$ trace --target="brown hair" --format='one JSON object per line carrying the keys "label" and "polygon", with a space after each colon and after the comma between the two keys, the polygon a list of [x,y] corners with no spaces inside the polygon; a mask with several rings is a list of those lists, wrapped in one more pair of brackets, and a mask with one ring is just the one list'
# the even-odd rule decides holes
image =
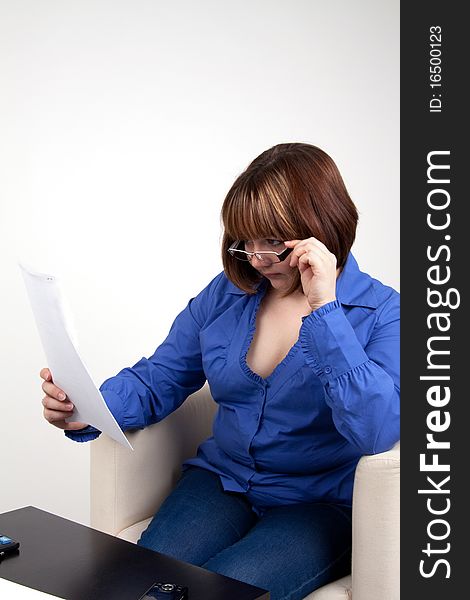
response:
{"label": "brown hair", "polygon": [[[222,243],[222,259],[226,275],[235,285],[248,293],[254,293],[262,277],[248,262],[239,261],[230,255],[227,250],[237,240],[274,239],[283,240],[317,238],[336,256],[338,267],[343,267],[355,237],[358,215],[356,208],[350,197],[337,167],[331,157],[318,147],[303,143],[278,144],[259,155],[235,181],[224,200],[221,215],[224,231]],[[300,288],[300,276],[298,272],[288,294]]]}

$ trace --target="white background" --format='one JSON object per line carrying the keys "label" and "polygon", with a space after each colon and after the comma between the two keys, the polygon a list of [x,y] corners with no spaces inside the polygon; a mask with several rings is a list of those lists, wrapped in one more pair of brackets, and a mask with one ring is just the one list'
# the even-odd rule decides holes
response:
{"label": "white background", "polygon": [[43,421],[39,370],[46,365],[17,263],[18,259],[59,277],[73,312],[82,355],[97,384],[121,369],[152,353],[165,336],[177,312],[221,270],[219,212],[224,197],[236,176],[262,151],[280,142],[301,141],[321,146],[335,160],[361,216],[354,253],[364,271],[399,289],[399,2],[366,0],[218,0],[181,1],[135,0],[0,0],[0,359],[1,479],[0,512],[30,504],[87,524],[89,519],[89,447],[66,440],[62,432]]}

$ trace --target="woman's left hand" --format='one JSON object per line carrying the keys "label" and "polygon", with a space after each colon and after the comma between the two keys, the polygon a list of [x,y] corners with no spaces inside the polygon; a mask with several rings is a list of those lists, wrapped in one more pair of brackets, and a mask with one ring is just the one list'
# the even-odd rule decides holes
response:
{"label": "woman's left hand", "polygon": [[303,291],[313,311],[330,302],[336,300],[336,293],[337,261],[335,256],[328,250],[324,244],[315,238],[313,237],[303,240],[293,240],[284,242],[286,247],[294,249],[290,256],[290,267],[298,267],[301,277]]}

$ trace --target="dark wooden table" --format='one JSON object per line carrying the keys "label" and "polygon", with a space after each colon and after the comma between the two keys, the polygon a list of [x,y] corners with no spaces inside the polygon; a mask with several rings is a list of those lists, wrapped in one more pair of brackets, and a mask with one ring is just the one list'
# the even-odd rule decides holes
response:
{"label": "dark wooden table", "polygon": [[0,514],[0,532],[20,542],[19,553],[4,559],[0,564],[0,577],[69,600],[138,600],[155,581],[171,582],[187,586],[189,590],[188,600],[269,600],[269,592],[174,559],[33,507],[28,507]]}

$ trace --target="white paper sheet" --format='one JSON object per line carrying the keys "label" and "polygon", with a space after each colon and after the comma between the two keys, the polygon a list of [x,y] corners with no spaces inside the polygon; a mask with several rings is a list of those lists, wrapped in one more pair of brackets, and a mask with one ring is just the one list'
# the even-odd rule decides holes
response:
{"label": "white paper sheet", "polygon": [[51,598],[59,598],[58,596],[54,596],[34,589],[23,586],[19,584],[0,577],[0,598],[7,600],[11,599],[18,600],[35,600]]}
{"label": "white paper sheet", "polygon": [[126,447],[133,449],[111,413],[79,354],[73,336],[64,301],[57,278],[51,275],[36,272],[21,264],[21,269],[38,330],[47,360],[47,364],[52,374],[54,383],[65,392],[75,407],[71,417],[66,421],[75,421],[90,424]]}

